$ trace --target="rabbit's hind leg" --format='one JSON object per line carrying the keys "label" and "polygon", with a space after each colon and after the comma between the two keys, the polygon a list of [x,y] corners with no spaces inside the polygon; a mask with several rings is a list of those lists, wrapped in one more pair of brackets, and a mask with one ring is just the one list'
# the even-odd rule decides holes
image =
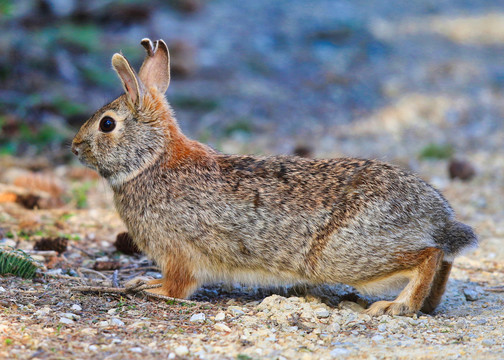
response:
{"label": "rabbit's hind leg", "polygon": [[429,313],[433,312],[440,302],[443,294],[444,294],[452,266],[452,262],[443,261],[439,267],[437,271],[429,294],[425,300],[421,309],[421,311],[425,313]]}
{"label": "rabbit's hind leg", "polygon": [[[403,267],[410,266],[409,276],[409,282],[394,301],[379,301],[372,304],[366,311],[366,313],[373,316],[377,316],[385,314],[392,315],[411,315],[417,313],[421,308],[426,298],[429,294],[437,272],[443,257],[443,251],[439,249],[430,247],[411,254],[404,254],[399,257],[399,261],[404,262]],[[412,262],[414,266],[411,268]],[[437,294],[438,291],[433,291]]]}

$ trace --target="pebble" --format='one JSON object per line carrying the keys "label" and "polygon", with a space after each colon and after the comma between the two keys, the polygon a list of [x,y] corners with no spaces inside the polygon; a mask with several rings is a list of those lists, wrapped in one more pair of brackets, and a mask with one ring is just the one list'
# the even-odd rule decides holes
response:
{"label": "pebble", "polygon": [[384,339],[385,338],[381,335],[375,335],[370,339],[373,341],[378,342]]}
{"label": "pebble", "polygon": [[354,302],[348,301],[343,301],[339,303],[338,307],[343,310],[344,309],[359,313],[360,313],[365,310],[364,309],[364,308],[358,304]]}
{"label": "pebble", "polygon": [[80,319],[80,316],[72,313],[63,313],[62,316],[69,319],[73,320],[77,320]]}
{"label": "pebble", "polygon": [[225,320],[226,316],[227,315],[223,312],[219,312],[215,317],[215,321],[221,321]]}
{"label": "pebble", "polygon": [[111,324],[107,321],[100,321],[99,323],[98,321],[98,326],[102,327],[106,327],[110,325]]}
{"label": "pebble", "polygon": [[229,306],[228,309],[228,311],[232,313],[235,316],[240,316],[245,314],[245,313],[240,307],[236,306]]}
{"label": "pebble", "polygon": [[315,309],[314,313],[317,318],[328,318],[330,316],[330,312],[326,309],[321,307],[322,308],[319,308]]}
{"label": "pebble", "polygon": [[206,317],[204,313],[196,313],[198,314],[193,314],[190,319],[191,322],[203,323],[205,321]]}
{"label": "pebble", "polygon": [[97,351],[98,349],[99,348],[95,345],[89,345],[88,349],[91,351]]}
{"label": "pebble", "polygon": [[338,357],[348,355],[351,351],[347,349],[343,348],[333,348],[335,349],[331,350],[330,355],[332,357]]}
{"label": "pebble", "polygon": [[117,318],[112,318],[110,321],[111,325],[118,326],[123,326],[125,325],[124,322]]}
{"label": "pebble", "polygon": [[4,287],[0,286],[0,292],[6,292],[6,289]]}
{"label": "pebble", "polygon": [[81,311],[82,309],[80,305],[76,304],[72,305],[71,309],[77,311]]}
{"label": "pebble", "polygon": [[495,345],[496,344],[496,340],[494,339],[485,339],[483,340],[482,341],[482,345],[486,347],[491,347]]}
{"label": "pebble", "polygon": [[0,240],[0,247],[16,247],[16,241],[13,240],[8,238],[5,238]]}
{"label": "pebble", "polygon": [[218,331],[225,332],[231,332],[231,330],[226,324],[222,323],[217,323],[214,325],[214,329]]}
{"label": "pebble", "polygon": [[143,352],[142,348],[138,347],[132,347],[134,348],[130,348],[129,351],[137,353],[141,353]]}
{"label": "pebble", "polygon": [[382,332],[386,331],[387,327],[385,324],[380,324],[380,326],[379,324],[377,328],[378,330],[378,331]]}
{"label": "pebble", "polygon": [[66,324],[74,324],[74,321],[70,319],[65,317],[61,317],[59,320],[59,323]]}
{"label": "pebble", "polygon": [[184,356],[189,354],[189,350],[187,346],[179,346],[175,348],[175,354],[179,356]]}
{"label": "pebble", "polygon": [[463,291],[465,298],[468,301],[475,301],[479,299],[480,298],[480,294],[476,291],[472,289],[465,288]]}

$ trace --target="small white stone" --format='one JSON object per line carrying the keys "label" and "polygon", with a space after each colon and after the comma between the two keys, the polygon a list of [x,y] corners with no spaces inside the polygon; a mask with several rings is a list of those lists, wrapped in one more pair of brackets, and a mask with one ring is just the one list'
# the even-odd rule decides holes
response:
{"label": "small white stone", "polygon": [[130,348],[129,351],[138,353],[142,353],[143,349],[142,351],[142,348],[138,347],[132,347],[134,348]]}
{"label": "small white stone", "polygon": [[36,316],[45,316],[49,314],[52,310],[48,307],[45,307],[38,310],[33,314]]}
{"label": "small white stone", "polygon": [[214,329],[216,329],[218,331],[227,332],[231,332],[231,330],[226,324],[222,323],[217,323],[214,325]]}
{"label": "small white stone", "polygon": [[71,313],[63,313],[62,316],[66,318],[74,320],[78,320],[80,317],[81,316]]}
{"label": "small white stone", "polygon": [[114,317],[110,321],[111,325],[118,326],[123,326],[125,325],[124,322],[123,322],[119,319]]}
{"label": "small white stone", "polygon": [[195,322],[202,323],[205,321],[206,317],[204,313],[196,313],[198,314],[193,314],[190,319],[191,322]]}
{"label": "small white stone", "polygon": [[486,347],[491,347],[495,345],[496,344],[496,340],[494,339],[485,339],[483,340],[482,341],[482,345]]}
{"label": "small white stone", "polygon": [[236,306],[229,306],[228,311],[232,313],[234,316],[238,316],[243,315],[245,314],[243,310],[240,307]]}
{"label": "small white stone", "polygon": [[66,324],[73,324],[74,322],[74,321],[68,318],[64,317],[63,317],[59,319],[59,323]]}
{"label": "small white stone", "polygon": [[6,289],[4,287],[0,286],[0,292],[6,292]]}
{"label": "small white stone", "polygon": [[111,324],[107,321],[100,321],[98,324],[98,326],[102,327],[106,327],[110,325]]}
{"label": "small white stone", "polygon": [[170,354],[169,352],[168,359],[171,360],[176,358],[176,354],[172,352]]}
{"label": "small white stone", "polygon": [[179,356],[184,356],[189,354],[189,350],[187,346],[177,346],[179,347],[175,348],[175,354]]}
{"label": "small white stone", "polygon": [[328,310],[324,308],[321,307],[316,309],[315,310],[314,312],[317,318],[326,318],[330,316],[330,314]]}
{"label": "small white stone", "polygon": [[328,326],[327,330],[331,332],[339,332],[341,329],[341,327],[339,323],[335,322],[334,322]]}
{"label": "small white stone", "polygon": [[347,355],[351,352],[350,351],[344,348],[335,348],[330,352],[330,356],[337,358],[341,356]]}
{"label": "small white stone", "polygon": [[375,335],[370,339],[373,341],[378,342],[384,339],[385,338],[381,335]]}
{"label": "small white stone", "polygon": [[378,331],[382,332],[386,331],[387,327],[385,324],[380,324],[380,326],[379,324],[377,328],[378,330]]}
{"label": "small white stone", "polygon": [[225,320],[226,316],[227,315],[223,312],[219,312],[215,317],[215,321],[221,321]]}
{"label": "small white stone", "polygon": [[110,309],[106,312],[110,315],[112,315],[116,314],[117,310],[118,309],[112,308],[114,309]]}
{"label": "small white stone", "polygon": [[13,240],[8,238],[4,238],[0,240],[0,247],[16,247],[16,241]]}
{"label": "small white stone", "polygon": [[97,351],[98,349],[99,348],[95,345],[89,345],[88,349],[91,351]]}
{"label": "small white stone", "polygon": [[77,311],[81,311],[82,309],[80,305],[76,304],[72,305],[71,309]]}

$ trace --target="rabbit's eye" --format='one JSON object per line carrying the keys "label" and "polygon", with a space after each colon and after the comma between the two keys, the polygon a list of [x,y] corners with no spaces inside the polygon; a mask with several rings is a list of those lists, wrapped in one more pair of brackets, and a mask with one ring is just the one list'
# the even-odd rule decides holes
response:
{"label": "rabbit's eye", "polygon": [[105,133],[110,132],[115,129],[116,124],[115,120],[108,116],[106,116],[100,120],[100,130]]}

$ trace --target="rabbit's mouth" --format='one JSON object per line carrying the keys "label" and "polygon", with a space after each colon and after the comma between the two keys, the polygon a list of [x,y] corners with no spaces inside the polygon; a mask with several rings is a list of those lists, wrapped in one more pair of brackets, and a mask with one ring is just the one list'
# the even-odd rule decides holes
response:
{"label": "rabbit's mouth", "polygon": [[94,164],[92,160],[93,160],[92,156],[90,156],[89,152],[86,148],[82,142],[78,143],[74,141],[72,144],[71,150],[78,158],[81,163],[87,167],[88,167],[94,170],[97,170],[97,166]]}

